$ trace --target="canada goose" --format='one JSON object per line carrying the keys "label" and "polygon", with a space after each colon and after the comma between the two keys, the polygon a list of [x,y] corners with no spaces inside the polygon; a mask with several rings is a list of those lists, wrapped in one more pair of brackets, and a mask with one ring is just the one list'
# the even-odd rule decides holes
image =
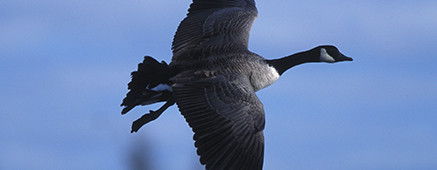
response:
{"label": "canada goose", "polygon": [[143,62],[138,65],[138,71],[132,72],[132,81],[128,84],[129,92],[121,105],[126,107],[122,110],[123,115],[136,106],[166,101],[164,105],[156,111],[151,111],[132,123],[132,132],[138,131],[140,127],[156,118],[169,107],[176,103],[180,111],[194,132],[195,145],[201,162],[208,169],[220,169],[253,170],[262,169],[263,164],[264,146],[263,132],[265,121],[263,105],[254,92],[265,88],[275,82],[285,71],[294,66],[309,62],[324,62],[333,63],[343,61],[353,61],[341,53],[336,47],[328,45],[316,47],[310,50],[273,60],[268,60],[248,50],[248,40],[251,27],[257,16],[257,11],[254,0],[193,0],[186,18],[180,24],[174,37],[172,49],[173,55],[170,65],[164,62],[160,63],[151,57],[145,57]]}

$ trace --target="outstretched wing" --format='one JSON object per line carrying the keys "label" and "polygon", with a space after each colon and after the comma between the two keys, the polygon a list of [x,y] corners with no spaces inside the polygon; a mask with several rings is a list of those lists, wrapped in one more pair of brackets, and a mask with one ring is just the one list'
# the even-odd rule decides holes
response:
{"label": "outstretched wing", "polygon": [[236,49],[246,49],[247,51],[249,34],[253,23],[257,16],[257,11],[254,0],[193,0],[186,18],[181,22],[174,37],[172,49],[173,49],[173,55],[172,62],[178,62],[186,59],[193,60],[202,59],[207,57],[212,53],[218,53]]}
{"label": "outstretched wing", "polygon": [[173,87],[173,93],[180,111],[195,133],[194,138],[197,149],[197,154],[200,155],[200,162],[206,165],[206,169],[233,169],[237,170],[242,169],[261,170],[263,165],[264,143],[263,131],[265,122],[263,105],[256,96],[247,76],[239,73],[213,76],[208,72],[202,72],[197,71],[191,75],[182,75],[181,77],[204,77],[197,80],[177,83]]}

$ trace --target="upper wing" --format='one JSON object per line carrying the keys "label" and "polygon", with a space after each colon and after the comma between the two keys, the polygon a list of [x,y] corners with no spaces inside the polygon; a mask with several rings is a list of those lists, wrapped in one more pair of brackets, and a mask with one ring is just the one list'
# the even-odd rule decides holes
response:
{"label": "upper wing", "polygon": [[253,23],[257,16],[257,9],[256,9],[254,0],[193,0],[186,18],[181,22],[174,37],[172,49],[173,49],[173,55],[172,62],[177,62],[185,59],[194,60],[198,58],[207,57],[211,53],[218,53],[238,48],[247,50],[249,34]]}
{"label": "upper wing", "polygon": [[248,78],[242,74],[232,74],[212,76],[206,71],[201,74],[191,75],[186,75],[182,77],[204,77],[200,79],[183,83],[177,83],[173,88],[173,92],[179,109],[195,133],[194,135],[195,145],[198,148],[197,153],[200,157],[200,162],[206,165],[206,169],[240,169],[261,170],[263,165],[264,145],[263,129],[265,124],[264,111],[263,106],[255,94],[251,86]]}

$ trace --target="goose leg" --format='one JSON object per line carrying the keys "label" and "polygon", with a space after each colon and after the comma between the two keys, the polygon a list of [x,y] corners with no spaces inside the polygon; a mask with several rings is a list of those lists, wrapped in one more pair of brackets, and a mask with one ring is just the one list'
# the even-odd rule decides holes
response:
{"label": "goose leg", "polygon": [[150,110],[148,114],[144,114],[143,116],[132,123],[132,128],[131,133],[136,132],[144,125],[151,121],[155,120],[156,119],[169,107],[175,104],[175,100],[173,96],[174,95],[172,95],[163,106],[162,106],[157,110],[156,111]]}

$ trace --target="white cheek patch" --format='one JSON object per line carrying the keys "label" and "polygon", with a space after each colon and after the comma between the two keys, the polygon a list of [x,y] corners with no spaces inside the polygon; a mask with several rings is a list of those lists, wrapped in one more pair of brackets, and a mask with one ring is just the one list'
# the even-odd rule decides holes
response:
{"label": "white cheek patch", "polygon": [[327,52],[325,48],[321,48],[320,53],[320,61],[322,62],[326,62],[331,63],[335,62],[335,59],[327,53]]}

